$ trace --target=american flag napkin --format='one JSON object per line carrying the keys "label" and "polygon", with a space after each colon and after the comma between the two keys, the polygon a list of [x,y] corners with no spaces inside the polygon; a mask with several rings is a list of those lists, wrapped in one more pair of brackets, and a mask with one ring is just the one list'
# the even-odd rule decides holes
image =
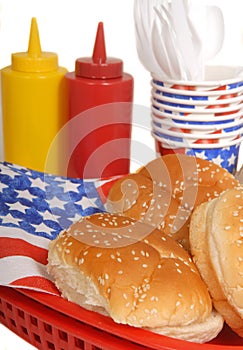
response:
{"label": "american flag napkin", "polygon": [[68,227],[82,216],[104,211],[104,202],[107,190],[114,179],[107,179],[94,181],[61,177],[31,170],[10,163],[2,162],[0,166],[0,285],[37,290],[57,294],[59,294],[46,271],[48,244],[64,229]]}

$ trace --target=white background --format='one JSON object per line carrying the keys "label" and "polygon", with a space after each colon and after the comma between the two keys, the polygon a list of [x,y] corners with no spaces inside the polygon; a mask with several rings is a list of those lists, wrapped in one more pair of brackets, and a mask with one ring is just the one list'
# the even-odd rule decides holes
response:
{"label": "white background", "polygon": [[[12,0],[0,0],[0,68],[11,64],[11,53],[16,52],[27,51],[31,17],[37,17],[42,47],[42,51],[52,51],[58,53],[60,65],[66,67],[69,71],[73,71],[75,59],[82,56],[91,56],[98,22],[104,21],[107,55],[123,59],[125,71],[131,73],[135,80],[134,103],[150,108],[150,75],[140,63],[137,56],[134,33],[133,10],[133,0]],[[214,63],[222,63],[243,65],[243,0],[216,0],[206,2],[220,5],[224,13],[226,32],[224,45],[220,53],[214,60]],[[18,341],[0,326],[0,350],[14,349],[23,350],[31,349],[28,345]],[[145,138],[140,131],[136,137],[145,142],[152,144],[151,136],[147,134]],[[0,140],[2,140],[1,119],[0,117]],[[2,158],[2,148],[0,144],[0,158]]]}

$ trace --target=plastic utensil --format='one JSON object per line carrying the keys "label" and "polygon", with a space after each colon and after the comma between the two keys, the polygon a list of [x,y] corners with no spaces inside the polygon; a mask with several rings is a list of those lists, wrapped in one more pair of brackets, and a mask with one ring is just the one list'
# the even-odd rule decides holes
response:
{"label": "plastic utensil", "polygon": [[209,60],[215,57],[222,47],[224,40],[225,25],[224,24],[224,17],[222,11],[218,6],[210,5],[202,5],[198,4],[196,5],[191,4],[188,8],[187,14],[188,20],[189,25],[194,36],[193,41],[194,43],[198,43],[201,47],[201,55],[204,64]]}
{"label": "plastic utensil", "polygon": [[156,0],[151,1],[143,0],[134,0],[134,15],[135,29],[136,43],[138,56],[140,61],[147,70],[156,74],[160,74],[161,70],[154,56],[151,40],[154,16],[153,12],[151,10],[152,6],[158,1]]}
{"label": "plastic utensil", "polygon": [[223,13],[222,12],[220,8],[216,6],[207,6],[206,9],[206,32],[204,38],[204,45],[205,50],[204,54],[205,60],[209,60],[214,58],[221,49],[224,41],[224,30],[225,30]]}
{"label": "plastic utensil", "polygon": [[171,7],[173,24],[178,42],[178,48],[182,55],[184,62],[184,67],[186,71],[189,80],[194,80],[197,75],[198,68],[197,67],[197,61],[195,55],[194,48],[192,40],[190,28],[188,24],[187,13],[185,6],[183,1],[179,0],[171,0]]}
{"label": "plastic utensil", "polygon": [[164,78],[167,78],[172,76],[172,70],[169,58],[168,53],[163,40],[161,40],[161,37],[157,24],[156,20],[153,25],[152,32],[152,38],[151,36],[152,43],[152,47],[154,55],[159,65]]}
{"label": "plastic utensil", "polygon": [[171,69],[171,75],[176,76],[180,79],[186,79],[186,73],[184,67],[184,62],[182,62],[182,57],[180,51],[178,51],[177,46],[176,35],[174,29],[172,25],[172,20],[171,13],[163,3],[159,8],[154,8],[157,15],[160,20],[161,26],[161,40],[163,40],[169,58]]}

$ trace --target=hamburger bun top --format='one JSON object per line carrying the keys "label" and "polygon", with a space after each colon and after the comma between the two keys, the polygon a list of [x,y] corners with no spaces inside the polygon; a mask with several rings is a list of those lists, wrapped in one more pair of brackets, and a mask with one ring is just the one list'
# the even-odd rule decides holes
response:
{"label": "hamburger bun top", "polygon": [[190,227],[190,239],[191,251],[194,260],[199,269],[201,274],[207,285],[212,296],[215,308],[221,313],[228,324],[236,333],[243,337],[243,187],[236,188],[227,190],[210,202],[204,203],[197,208],[192,215]]}
{"label": "hamburger bun top", "polygon": [[[54,267],[69,266],[77,272],[77,279],[82,280],[81,276],[86,276],[94,288],[92,300],[95,300],[95,294],[100,294],[102,301],[102,306],[116,322],[128,324],[139,327],[145,327],[184,326],[196,323],[202,323],[210,317],[212,310],[212,303],[206,285],[202,280],[196,267],[188,253],[172,239],[157,229],[124,216],[102,213],[86,217],[75,223],[66,231],[62,232],[50,245],[48,260],[48,269],[51,274]],[[71,273],[66,276],[62,276],[63,290],[65,296],[65,290],[71,279]],[[79,284],[76,280],[74,289]]]}
{"label": "hamburger bun top", "polygon": [[178,154],[171,154],[155,159],[139,170],[138,173],[128,175],[115,182],[111,188],[107,200],[107,209],[109,212],[122,214],[144,222],[157,227],[183,245],[185,249],[189,250],[189,243],[188,238],[190,218],[192,212],[197,205],[217,197],[220,193],[226,189],[238,186],[239,182],[228,171],[213,163],[199,158]]}

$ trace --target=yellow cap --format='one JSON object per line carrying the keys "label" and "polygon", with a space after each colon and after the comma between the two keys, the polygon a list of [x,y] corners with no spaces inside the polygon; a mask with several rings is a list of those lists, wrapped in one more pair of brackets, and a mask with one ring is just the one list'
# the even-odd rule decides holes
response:
{"label": "yellow cap", "polygon": [[58,69],[58,58],[57,54],[50,52],[42,52],[41,47],[38,28],[36,18],[32,18],[31,25],[28,50],[29,51],[25,52],[16,53],[12,54],[12,69],[16,71],[27,72],[49,72]]}

